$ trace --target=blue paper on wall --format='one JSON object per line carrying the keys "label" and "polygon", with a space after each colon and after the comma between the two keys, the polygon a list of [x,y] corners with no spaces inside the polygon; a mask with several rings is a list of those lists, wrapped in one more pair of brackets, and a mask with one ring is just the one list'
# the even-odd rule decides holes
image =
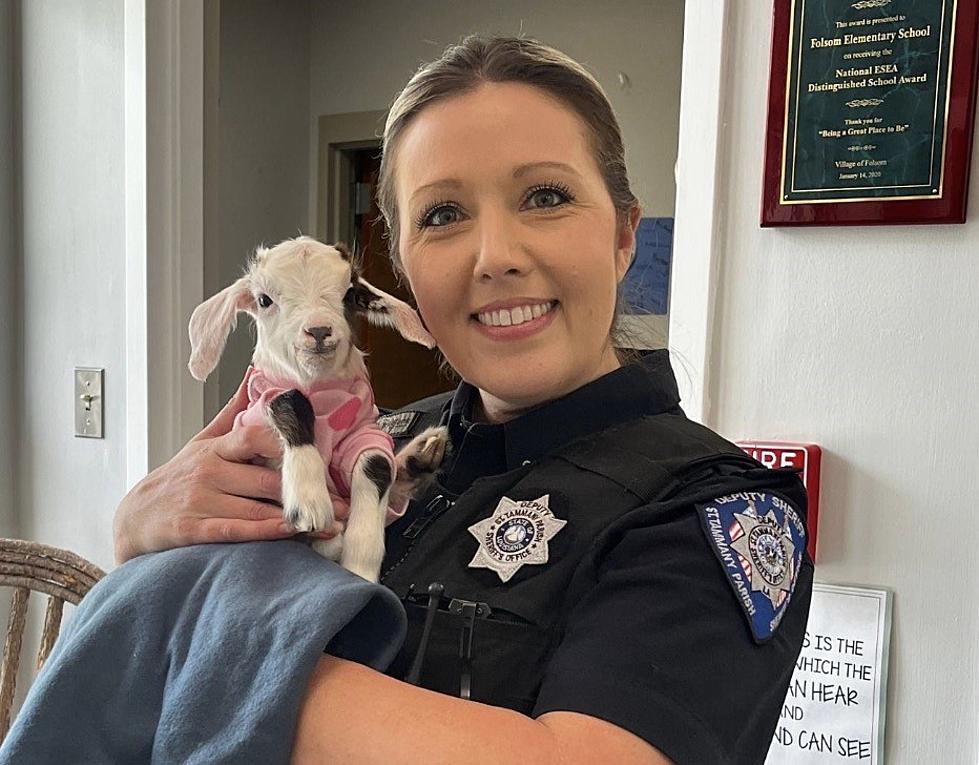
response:
{"label": "blue paper on wall", "polygon": [[624,312],[628,314],[645,314],[664,315],[668,312],[670,271],[671,267],[674,219],[670,217],[651,217],[641,219],[637,232],[636,256],[625,278],[623,295],[625,301]]}

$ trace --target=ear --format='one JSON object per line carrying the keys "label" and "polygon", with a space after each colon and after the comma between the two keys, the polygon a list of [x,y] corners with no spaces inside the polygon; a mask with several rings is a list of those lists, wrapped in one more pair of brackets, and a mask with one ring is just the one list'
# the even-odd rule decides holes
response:
{"label": "ear", "polygon": [[376,326],[387,326],[395,328],[405,339],[418,343],[429,349],[435,347],[436,341],[425,329],[417,312],[406,303],[378,289],[356,275],[354,281],[344,297],[344,302],[352,308],[355,312],[365,314],[369,322]]}
{"label": "ear", "polygon": [[247,277],[242,277],[231,285],[207,300],[196,308],[191,317],[189,325],[189,333],[192,349],[188,367],[193,377],[203,382],[216,366],[231,330],[235,327],[238,311],[254,311],[253,300]]}
{"label": "ear", "polygon": [[629,211],[627,215],[618,226],[615,255],[617,282],[621,282],[632,263],[635,256],[636,246],[636,232],[641,219],[641,210],[637,204]]}

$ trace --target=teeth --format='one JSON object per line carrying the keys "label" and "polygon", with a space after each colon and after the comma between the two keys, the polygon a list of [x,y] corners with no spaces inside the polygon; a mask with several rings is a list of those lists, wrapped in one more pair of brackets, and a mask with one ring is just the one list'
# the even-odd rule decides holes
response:
{"label": "teeth", "polygon": [[504,309],[478,314],[478,320],[483,324],[489,326],[515,326],[540,317],[549,312],[554,306],[553,300],[541,304],[521,306],[508,310]]}

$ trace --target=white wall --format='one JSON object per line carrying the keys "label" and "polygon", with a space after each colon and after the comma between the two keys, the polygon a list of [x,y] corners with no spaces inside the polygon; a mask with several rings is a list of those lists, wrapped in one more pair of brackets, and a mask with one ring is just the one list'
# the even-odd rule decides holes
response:
{"label": "white wall", "polygon": [[[979,406],[975,403],[979,373],[979,195],[973,190],[968,223],[962,226],[844,227],[762,230],[758,224],[762,174],[771,17],[770,3],[732,2],[722,119],[725,126],[720,147],[721,257],[714,339],[710,353],[708,422],[727,436],[812,440],[824,448],[817,577],[821,581],[885,586],[896,592],[887,713],[887,762],[891,765],[974,765],[979,759],[979,647],[979,580],[973,558],[979,543],[975,495],[979,453]],[[978,157],[972,172],[973,187],[979,178]]]}
{"label": "white wall", "polygon": [[[20,534],[26,538],[74,550],[104,568],[112,567],[111,520],[116,505],[125,492],[125,264],[123,3],[112,0],[59,0],[59,2],[21,2],[22,66],[21,71],[22,207],[22,276],[16,287],[23,302],[23,383],[11,389],[20,415]],[[74,438],[74,366],[105,367],[105,440]]]}

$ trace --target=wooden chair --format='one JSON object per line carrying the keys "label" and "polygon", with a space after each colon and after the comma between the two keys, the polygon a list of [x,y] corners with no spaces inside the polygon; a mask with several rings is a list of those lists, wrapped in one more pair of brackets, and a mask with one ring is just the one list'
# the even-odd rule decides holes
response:
{"label": "wooden chair", "polygon": [[10,714],[14,696],[29,592],[33,590],[49,595],[40,645],[36,663],[36,672],[42,668],[59,634],[65,600],[76,606],[85,595],[106,572],[74,553],[46,545],[17,539],[0,539],[0,586],[13,587],[13,592],[0,672],[0,743],[5,737],[10,727]]}

